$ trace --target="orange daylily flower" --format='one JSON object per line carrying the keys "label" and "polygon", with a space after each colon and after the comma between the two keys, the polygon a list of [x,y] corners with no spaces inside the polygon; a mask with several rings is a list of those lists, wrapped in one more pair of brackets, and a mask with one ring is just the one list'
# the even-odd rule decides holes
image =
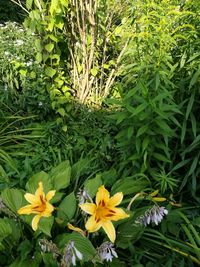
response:
{"label": "orange daylily flower", "polygon": [[123,198],[123,193],[121,192],[115,194],[114,196],[110,197],[110,193],[106,190],[104,186],[101,186],[101,188],[100,186],[96,195],[96,204],[92,203],[88,203],[82,204],[79,205],[82,210],[91,215],[91,216],[86,223],[85,227],[88,231],[89,232],[93,232],[97,231],[102,227],[106,233],[109,239],[114,243],[114,242],[116,238],[116,234],[115,229],[111,221],[117,221],[126,218],[130,217],[128,216],[130,215],[126,214],[124,210],[120,208],[116,208],[121,202]]}
{"label": "orange daylily flower", "polygon": [[35,193],[35,195],[28,193],[27,192],[24,196],[25,198],[30,204],[23,207],[18,210],[18,212],[20,215],[25,214],[29,215],[32,214],[36,214],[33,219],[32,222],[32,227],[34,231],[36,231],[38,227],[39,219],[40,221],[41,217],[49,217],[51,216],[53,211],[54,211],[54,208],[49,202],[53,197],[54,196],[56,191],[54,190],[49,191],[45,196],[43,189],[43,185],[41,181],[40,183],[39,181],[38,188]]}

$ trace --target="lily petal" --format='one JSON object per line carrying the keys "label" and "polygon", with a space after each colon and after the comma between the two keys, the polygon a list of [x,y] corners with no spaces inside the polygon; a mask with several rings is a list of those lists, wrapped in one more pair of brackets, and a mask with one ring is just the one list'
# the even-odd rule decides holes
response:
{"label": "lily petal", "polygon": [[33,206],[31,205],[27,205],[23,207],[22,207],[18,210],[18,214],[23,215],[21,214],[25,214],[29,215],[34,212],[32,210]]}
{"label": "lily petal", "polygon": [[110,219],[113,221],[117,221],[123,219],[128,218],[130,215],[126,213],[123,209],[119,208],[112,208],[112,209],[115,213]]}
{"label": "lily petal", "polygon": [[113,243],[114,243],[116,238],[116,234],[115,229],[111,221],[109,220],[103,220],[102,222],[102,226],[108,237],[111,241]]}
{"label": "lily petal", "polygon": [[46,196],[46,201],[50,201],[54,196],[56,192],[56,190],[52,190],[48,192]]}
{"label": "lily petal", "polygon": [[29,193],[26,193],[24,196],[27,201],[32,204],[39,204],[38,198],[34,195]]}
{"label": "lily petal", "polygon": [[93,203],[83,203],[85,204],[81,204],[79,205],[82,210],[87,213],[91,215],[93,215],[94,214],[96,209],[96,205]]}
{"label": "lily petal", "polygon": [[101,186],[100,186],[97,192],[96,197],[96,204],[99,205],[100,201],[104,201],[105,204],[108,203],[110,196],[109,191],[108,193],[108,189],[107,191],[103,185]]}
{"label": "lily petal", "polygon": [[99,230],[101,226],[101,221],[100,221],[97,223],[95,219],[95,215],[91,216],[88,220],[85,225],[85,228],[90,232],[95,232]]}
{"label": "lily petal", "polygon": [[35,232],[37,230],[39,221],[41,217],[41,215],[38,215],[34,216],[34,217],[32,221],[32,227]]}
{"label": "lily petal", "polygon": [[48,215],[46,217],[52,216],[51,215],[51,214],[54,210],[54,208],[50,203],[46,202],[46,207],[44,211],[42,212],[42,216]]}
{"label": "lily petal", "polygon": [[108,203],[108,206],[115,207],[113,206],[118,206],[121,202],[123,198],[123,194],[124,193],[120,192],[118,193],[117,193],[113,196],[111,197]]}
{"label": "lily petal", "polygon": [[38,187],[35,193],[35,196],[39,198],[41,195],[44,196],[43,186],[42,182],[39,182]]}
{"label": "lily petal", "polygon": [[80,233],[82,236],[85,236],[85,232],[81,229],[72,225],[73,224],[68,223],[67,225],[70,230]]}

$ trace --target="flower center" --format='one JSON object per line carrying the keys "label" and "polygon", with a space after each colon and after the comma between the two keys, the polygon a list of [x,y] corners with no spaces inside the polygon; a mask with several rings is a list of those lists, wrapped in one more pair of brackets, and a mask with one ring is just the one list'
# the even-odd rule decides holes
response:
{"label": "flower center", "polygon": [[104,201],[100,201],[99,205],[97,207],[95,217],[96,222],[98,222],[102,219],[109,219],[109,218],[111,219],[113,215],[115,215],[116,212],[110,208],[106,206]]}
{"label": "flower center", "polygon": [[42,195],[40,195],[40,204],[35,206],[36,207],[31,208],[33,209],[33,211],[39,212],[37,213],[41,213],[45,211],[46,207],[46,202]]}

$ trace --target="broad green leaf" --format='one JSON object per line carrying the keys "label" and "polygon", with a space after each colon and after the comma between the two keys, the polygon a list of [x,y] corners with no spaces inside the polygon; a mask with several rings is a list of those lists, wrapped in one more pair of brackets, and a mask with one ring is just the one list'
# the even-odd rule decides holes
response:
{"label": "broad green leaf", "polygon": [[32,7],[33,0],[26,0],[26,7],[29,11]]}
{"label": "broad green leaf", "polygon": [[73,217],[76,211],[77,205],[76,197],[75,196],[73,191],[72,193],[65,197],[60,204],[58,208],[58,210],[57,215],[60,220],[66,222],[70,221]]}
{"label": "broad green leaf", "polygon": [[52,169],[50,174],[51,180],[53,184],[53,188],[58,191],[65,188],[69,185],[71,176],[71,169],[70,162],[68,160],[61,163],[57,166]]}
{"label": "broad green leaf", "polygon": [[51,0],[50,8],[49,11],[51,15],[55,12],[58,6],[58,0]]}
{"label": "broad green leaf", "polygon": [[47,44],[45,45],[45,49],[50,53],[53,49],[54,48],[54,44],[52,43]]}
{"label": "broad green leaf", "polygon": [[43,183],[43,187],[45,194],[49,191],[53,189],[54,189],[52,185],[51,180],[48,174],[42,171],[34,175],[30,178],[26,184],[26,188],[27,192],[34,194],[35,194],[36,191],[38,187],[39,182],[41,182]]}
{"label": "broad green leaf", "polygon": [[51,229],[53,225],[54,221],[54,216],[49,216],[51,217],[42,217],[39,222],[38,227],[39,231],[40,230],[47,235],[51,237]]}
{"label": "broad green leaf", "polygon": [[144,231],[144,227],[140,225],[135,223],[135,220],[129,220],[124,223],[120,224],[117,229],[117,236],[116,245],[121,248],[126,249],[129,247],[131,241],[132,244],[136,242],[142,235]]}
{"label": "broad green leaf", "polygon": [[64,249],[64,248],[68,243],[69,241],[73,241],[75,246],[83,255],[83,260],[86,261],[91,261],[92,258],[96,255],[96,251],[92,244],[89,240],[88,238],[82,236],[81,234],[73,232],[74,233],[68,234],[67,233],[62,235],[57,238],[58,247]]}
{"label": "broad green leaf", "polygon": [[1,195],[2,198],[4,203],[8,206],[9,209],[16,213],[17,213],[18,209],[22,207],[24,203],[26,203],[23,192],[17,189],[8,189],[8,188],[4,190]]}
{"label": "broad green leaf", "polygon": [[98,69],[96,68],[92,68],[91,71],[92,76],[96,77],[95,76],[97,75],[98,71]]}
{"label": "broad green leaf", "polygon": [[56,70],[50,67],[46,67],[45,70],[45,74],[50,77],[52,78],[56,73]]}
{"label": "broad green leaf", "polygon": [[8,236],[12,233],[12,229],[9,223],[5,220],[1,218],[0,219],[0,242],[5,238]]}
{"label": "broad green leaf", "polygon": [[36,55],[36,61],[39,63],[41,63],[43,59],[43,57],[42,53],[38,52]]}
{"label": "broad green leaf", "polygon": [[121,179],[116,182],[113,186],[111,191],[113,195],[114,194],[118,192],[122,192],[125,195],[133,194],[137,193],[141,191],[143,191],[149,186],[149,182],[144,178],[140,178],[136,180],[132,177],[128,177]]}
{"label": "broad green leaf", "polygon": [[34,259],[25,260],[21,260],[20,256],[19,258],[18,258],[10,265],[8,266],[11,267],[28,267],[26,266],[31,267],[39,267],[40,265],[40,263],[33,258]]}
{"label": "broad green leaf", "polygon": [[96,177],[92,179],[87,180],[85,183],[84,187],[86,191],[90,196],[92,199],[95,196],[98,189],[102,184],[101,175],[96,175]]}
{"label": "broad green leaf", "polygon": [[59,108],[57,111],[57,113],[58,113],[63,117],[66,115],[65,110],[63,108]]}
{"label": "broad green leaf", "polygon": [[35,46],[38,52],[41,52],[42,50],[42,43],[40,39],[36,39],[35,42]]}

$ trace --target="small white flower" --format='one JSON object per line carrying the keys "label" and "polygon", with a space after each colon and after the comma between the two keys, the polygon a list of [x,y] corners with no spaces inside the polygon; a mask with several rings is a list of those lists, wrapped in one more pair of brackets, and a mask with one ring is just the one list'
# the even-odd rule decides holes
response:
{"label": "small white flower", "polygon": [[150,224],[151,223],[155,223],[153,224],[158,225],[162,220],[164,216],[168,214],[168,210],[163,207],[161,207],[154,205],[154,206],[146,211],[145,214],[136,219],[136,223],[142,224],[142,225],[146,226]]}
{"label": "small white flower", "polygon": [[40,101],[38,104],[38,106],[42,106],[44,104]]}
{"label": "small white flower", "polygon": [[82,254],[75,246],[73,241],[70,241],[67,246],[66,246],[64,250],[64,254],[62,260],[63,265],[66,266],[66,265],[69,266],[72,264],[74,266],[76,266],[76,259],[81,260],[83,259],[83,255]]}
{"label": "small white flower", "polygon": [[113,258],[118,258],[118,256],[114,248],[114,245],[110,242],[104,242],[97,250],[97,252],[101,260],[102,261],[106,260],[108,262],[112,262]]}
{"label": "small white flower", "polygon": [[77,192],[77,197],[79,201],[79,204],[84,204],[86,202],[91,202],[91,203],[93,202],[92,199],[85,189],[80,189],[78,193]]}
{"label": "small white flower", "polygon": [[16,40],[15,45],[20,46],[24,44],[24,41],[20,40]]}
{"label": "small white flower", "polygon": [[10,53],[8,51],[5,51],[4,53],[7,57]]}
{"label": "small white flower", "polygon": [[31,66],[33,63],[30,61],[26,63],[26,66]]}

